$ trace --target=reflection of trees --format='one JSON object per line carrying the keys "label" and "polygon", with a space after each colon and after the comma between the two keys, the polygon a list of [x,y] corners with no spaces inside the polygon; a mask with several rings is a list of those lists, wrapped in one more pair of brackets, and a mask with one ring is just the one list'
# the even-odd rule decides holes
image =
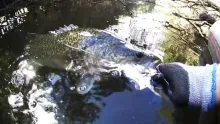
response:
{"label": "reflection of trees", "polygon": [[[68,25],[73,23],[82,27],[105,28],[111,25],[119,23],[117,19],[120,15],[130,15],[128,11],[129,11],[140,6],[134,3],[129,3],[129,1],[122,1],[123,5],[121,2],[112,0],[99,1],[89,0],[82,0],[78,1],[70,0],[65,1],[51,0],[45,2],[41,1],[39,2],[27,1],[19,1],[21,2],[16,1],[12,4],[10,4],[14,1],[7,3],[8,7],[3,9],[5,10],[0,10],[1,14],[5,16],[2,22],[7,22],[11,18],[17,18],[16,15],[26,22],[20,25],[17,23],[10,23],[13,29],[9,29],[4,26],[0,26],[0,30],[4,28],[4,32],[5,31],[9,33],[4,34],[4,37],[0,39],[1,40],[0,45],[6,49],[10,48],[11,49],[20,54],[24,48],[26,32],[37,33],[45,33],[51,30],[55,30],[60,26],[61,28],[64,24]],[[26,16],[20,16],[24,11],[25,6],[29,13],[24,12]],[[7,23],[6,27],[10,27]],[[32,4],[25,4],[30,2]],[[21,14],[15,14],[18,12]],[[76,36],[72,36],[73,39]],[[60,39],[58,38],[53,40]],[[71,38],[69,40],[70,42]],[[39,38],[40,40],[40,35]]]}
{"label": "reflection of trees", "polygon": [[66,72],[62,70],[57,69],[45,68],[40,68],[37,74],[42,77],[47,77],[47,75],[51,73],[55,73],[63,75],[63,74],[68,75],[67,77],[63,76],[62,77],[64,78],[61,82],[56,84],[54,88],[54,92],[59,91],[60,86],[57,85],[60,85],[64,87],[65,87],[65,92],[63,96],[62,97],[63,103],[60,103],[59,106],[60,109],[63,109],[66,122],[73,123],[71,122],[76,122],[85,123],[92,122],[99,118],[99,113],[103,107],[107,104],[102,101],[102,98],[110,95],[115,92],[121,92],[127,89],[130,90],[127,85],[127,81],[126,78],[122,77],[112,77],[111,74],[107,73],[101,73],[101,80],[96,82],[93,87],[91,91],[83,95],[78,94],[75,90],[68,90],[69,88],[65,83],[65,78],[69,77],[68,79],[69,81],[69,85],[71,86],[75,86],[78,80],[81,76],[76,74],[76,72]]}
{"label": "reflection of trees", "polygon": [[[129,3],[129,1],[116,1],[112,0],[98,1],[91,0],[71,1],[70,0],[66,1],[50,0],[46,2],[34,2],[30,0],[24,1],[18,1],[10,1],[6,3],[7,7],[1,7],[2,9],[0,11],[4,18],[1,22],[4,22],[8,23],[4,26],[0,26],[0,30],[4,31],[4,33],[11,32],[7,34],[4,34],[4,38],[0,38],[1,42],[0,45],[6,49],[11,48],[17,53],[21,53],[24,48],[24,44],[26,40],[25,38],[26,32],[30,32],[43,33],[56,29],[61,26],[72,23],[84,27],[106,28],[109,25],[117,24],[118,20],[117,19],[119,15],[128,15],[132,9],[138,8],[139,5],[137,5],[134,3]],[[79,40],[79,37],[74,35],[71,36],[66,33],[66,34],[59,35],[55,37],[46,35],[44,36],[37,35],[37,40],[44,41],[52,41],[53,43],[57,40],[69,41],[71,46],[74,41]],[[39,49],[39,51],[43,52],[48,51],[47,53],[59,53],[64,51],[64,47],[62,50],[54,48],[53,49],[54,45],[45,45],[48,47],[40,47],[46,44],[39,42],[43,44],[35,44]],[[10,22],[9,19],[21,21],[21,19],[26,22],[20,26],[18,22],[14,23]],[[40,54],[41,55],[46,54],[46,53]]]}
{"label": "reflection of trees", "polygon": [[127,89],[127,90],[131,90],[130,89],[128,86],[127,79],[125,77],[115,78],[110,76],[110,77],[104,79],[98,82],[98,87],[95,88],[96,92],[94,93],[97,95],[106,97],[110,95],[115,92],[121,92]]}
{"label": "reflection of trees", "polygon": [[[68,97],[68,105],[65,113],[69,120],[70,119],[71,121],[88,122],[92,122],[99,118],[99,116],[98,114],[101,110],[101,106],[105,107],[106,103],[102,102],[102,98],[103,96],[106,97],[110,95],[115,92],[121,92],[127,88],[127,83],[126,85],[125,79],[121,78],[115,78],[109,77],[105,79],[96,83],[92,91],[84,95],[74,94],[69,94]],[[88,103],[89,99],[93,99],[97,102],[93,103],[94,102],[89,102]]]}
{"label": "reflection of trees", "polygon": [[[23,25],[21,30],[30,32],[43,33],[56,29],[60,26],[62,26],[65,24],[73,24],[77,25],[81,27],[89,27],[102,29],[106,28],[110,25],[118,24],[118,19],[120,15],[133,15],[133,9],[140,9],[144,12],[148,12],[152,10],[154,6],[149,5],[149,3],[142,4],[142,7],[134,2],[125,1],[119,0],[107,0],[103,1],[87,0],[82,0],[78,1],[70,0],[62,1],[56,0],[40,1],[38,2],[30,0],[20,2],[16,2],[12,4],[14,6],[8,6],[2,10],[0,10],[2,17],[4,14],[5,18],[4,20],[6,23],[9,18],[16,18],[15,12],[22,13],[24,9],[22,8],[27,8],[28,12],[29,13],[25,13],[27,17],[22,17],[22,20],[26,20],[24,25]],[[15,28],[17,24],[15,22],[14,26]]]}
{"label": "reflection of trees", "polygon": [[[22,54],[27,40],[25,38],[27,32],[36,33],[45,33],[51,30],[57,29],[60,26],[71,24],[75,24],[81,27],[88,27],[104,29],[110,25],[117,24],[119,15],[131,15],[131,10],[137,8],[138,5],[134,3],[129,3],[129,1],[123,1],[123,5],[121,2],[113,0],[107,0],[103,1],[99,0],[80,0],[82,1],[68,0],[63,1],[57,0],[51,0],[44,2],[33,2],[30,0],[22,1],[18,0],[12,1],[7,1],[7,7],[3,6],[0,6],[0,16],[5,16],[3,22],[7,22],[11,18],[15,19],[16,15],[15,12],[23,10],[20,8],[27,8],[29,12],[25,16],[21,16],[23,20],[27,20],[23,24],[13,23],[13,27],[17,27],[9,30],[7,29],[3,29],[9,31],[0,40],[0,50],[1,54],[0,59],[0,74],[2,78],[0,80],[1,83],[0,88],[0,118],[1,122],[12,123],[10,112],[11,111],[7,101],[7,98],[10,93],[17,92],[18,89],[13,88],[7,83],[10,81],[12,72],[16,69],[17,63],[12,64],[16,58]],[[108,96],[115,92],[121,92],[127,88],[126,79],[109,77],[96,83],[98,87],[94,88],[95,94],[89,93],[84,95],[80,95],[75,93],[66,94],[67,98],[67,108],[65,114],[69,117],[71,121],[90,122],[98,118],[98,113],[102,108],[94,103],[88,103],[89,98],[93,98],[97,101],[102,102],[102,96]],[[74,45],[75,41],[79,40],[79,37],[74,35],[68,36],[70,33],[64,33],[56,36],[48,35],[35,35],[36,41],[44,41],[39,43],[35,42],[30,48],[34,51],[27,51],[31,54],[40,55],[37,57],[43,57],[45,58],[53,54],[59,55],[68,53],[64,47],[55,41],[62,40],[67,44]],[[18,123],[29,123],[30,120],[23,114],[19,111],[15,116],[18,117]],[[83,63],[78,61],[75,53],[72,59],[76,59],[75,63]],[[39,75],[43,77],[54,70],[50,70],[43,75]],[[54,41],[49,45],[48,41]],[[107,103],[100,103],[104,106]],[[55,71],[60,72],[60,69]],[[0,28],[4,28],[1,25]],[[68,58],[70,56],[64,56]]]}
{"label": "reflection of trees", "polygon": [[[111,0],[99,1],[86,0],[76,1],[72,1],[68,0],[70,1],[61,1],[50,4],[48,4],[42,7],[42,9],[36,8],[30,8],[30,11],[34,13],[29,15],[30,19],[40,25],[37,26],[39,27],[31,28],[30,30],[39,32],[43,32],[57,28],[59,26],[63,26],[63,24],[70,24],[72,23],[81,27],[92,27],[104,29],[105,28],[109,25],[113,24],[117,24],[118,21],[116,20],[118,16],[122,14],[126,14],[126,9],[125,11],[124,6],[116,1]],[[34,22],[29,22],[32,23]]]}
{"label": "reflection of trees", "polygon": [[88,98],[91,97],[91,94],[87,94],[82,96],[83,95],[76,94],[74,95],[70,95],[69,98],[69,103],[68,105],[65,113],[68,118],[68,120],[75,121],[84,122],[92,122],[97,119],[99,118],[98,114],[101,110],[101,109],[97,104],[93,103],[87,103]]}
{"label": "reflection of trees", "polygon": [[25,22],[25,18],[27,11],[27,9],[25,8],[23,8],[11,14],[6,15],[1,17],[0,15],[0,36],[5,34],[13,29],[19,25],[20,25]]}
{"label": "reflection of trees", "polygon": [[[65,81],[67,77],[66,76],[62,76],[63,78],[61,82],[56,83],[56,86],[55,84],[53,93],[60,93],[60,95],[63,101],[62,103],[58,103],[61,101],[56,101],[58,104],[59,109],[61,110],[64,115],[64,116],[60,118],[65,118],[65,123],[70,123],[77,122],[84,123],[88,122],[92,122],[98,118],[99,118],[98,113],[99,111],[100,113],[101,109],[97,104],[89,102],[87,101],[92,97],[92,93],[90,93],[90,92],[84,95],[81,95],[79,94],[74,90],[69,91],[70,86],[74,86],[75,86],[77,82],[78,78],[80,78],[81,77],[74,72],[66,72],[63,70],[47,68],[43,67],[38,70],[38,75],[42,77],[47,77],[48,74],[53,73],[59,74],[62,75],[68,75],[70,81],[68,85],[71,85],[69,86],[67,86],[65,82],[63,81]],[[63,97],[59,91],[59,90],[62,86],[65,90]],[[42,80],[46,80],[48,79],[44,79]]]}

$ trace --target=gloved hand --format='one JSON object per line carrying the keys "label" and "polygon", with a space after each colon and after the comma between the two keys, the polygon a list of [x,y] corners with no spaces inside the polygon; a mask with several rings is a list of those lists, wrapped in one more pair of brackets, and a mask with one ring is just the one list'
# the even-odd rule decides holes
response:
{"label": "gloved hand", "polygon": [[203,110],[206,111],[211,108],[215,108],[215,101],[216,79],[216,64],[212,65],[200,66],[189,66],[184,64],[178,63],[172,63],[168,64],[162,64],[156,67],[159,73],[151,77],[152,80],[163,87],[164,92],[165,92],[173,103],[178,106],[184,106],[190,105],[188,106],[202,107]]}

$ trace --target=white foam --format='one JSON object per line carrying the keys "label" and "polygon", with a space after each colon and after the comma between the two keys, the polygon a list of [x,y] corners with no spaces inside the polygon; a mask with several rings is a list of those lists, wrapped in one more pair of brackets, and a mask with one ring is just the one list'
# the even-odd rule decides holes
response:
{"label": "white foam", "polygon": [[29,96],[28,101],[29,99],[28,106],[29,104],[29,109],[28,111],[33,115],[33,119],[36,124],[58,124],[58,122],[55,115],[57,114],[56,111],[47,111],[46,112],[45,107],[48,107],[57,108],[57,104],[53,102],[52,97],[49,95],[52,93],[53,89],[52,87],[48,87],[43,90],[44,89],[37,89],[37,87],[34,83],[32,87],[32,89],[28,92]]}
{"label": "white foam", "polygon": [[47,112],[41,107],[43,106],[38,105],[35,107],[35,111],[34,109],[33,113],[35,116],[36,117],[37,117],[35,122],[37,123],[35,124],[58,124],[58,122],[55,118],[55,113],[53,112]]}
{"label": "white foam", "polygon": [[19,93],[15,95],[10,95],[8,98],[8,100],[9,104],[13,107],[11,108],[20,107],[24,105],[23,101],[23,97],[22,93],[19,92]]}

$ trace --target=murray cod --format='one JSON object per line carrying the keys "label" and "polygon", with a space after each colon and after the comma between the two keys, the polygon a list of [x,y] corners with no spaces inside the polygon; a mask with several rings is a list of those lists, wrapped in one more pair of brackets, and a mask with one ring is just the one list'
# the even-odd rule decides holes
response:
{"label": "murray cod", "polygon": [[[55,123],[65,123],[63,114],[69,117],[73,117],[75,121],[93,121],[98,116],[97,112],[101,109],[92,103],[87,103],[90,98],[106,97],[115,92],[121,92],[125,90],[140,89],[149,87],[150,81],[149,70],[155,66],[155,62],[159,60],[155,57],[145,54],[141,51],[133,49],[126,43],[110,34],[94,29],[83,29],[73,25],[70,25],[51,32],[47,34],[29,34],[27,37],[28,42],[25,48],[23,61],[19,62],[18,70],[13,71],[11,82],[15,87],[21,89],[8,97],[9,103],[13,109],[18,107],[22,107],[26,104],[28,105],[28,109],[35,121],[41,120],[45,123],[44,118]],[[10,113],[16,121],[17,120],[13,113],[15,112]],[[81,112],[75,112],[79,110],[86,114],[80,115]],[[83,105],[88,105],[88,107],[81,106]],[[55,115],[60,118],[55,118]],[[93,115],[88,117],[88,115]]]}
{"label": "murray cod", "polygon": [[[65,26],[54,31],[51,31],[47,34],[30,34],[27,38],[29,42],[25,49],[25,55],[29,62],[37,67],[45,66],[47,67],[77,72],[81,76],[76,86],[78,93],[83,94],[87,93],[91,88],[93,84],[96,80],[100,80],[100,72],[107,72],[114,76],[126,76],[134,82],[137,79],[132,79],[132,76],[127,76],[124,65],[130,65],[135,66],[132,68],[138,67],[141,65],[145,67],[153,66],[152,65],[153,62],[160,60],[150,55],[147,55],[140,51],[128,48],[124,42],[110,34],[104,32],[99,30],[78,28],[79,27],[72,25],[68,25],[70,26]],[[146,73],[145,69],[141,68],[140,73]],[[69,87],[68,83],[65,84]]]}

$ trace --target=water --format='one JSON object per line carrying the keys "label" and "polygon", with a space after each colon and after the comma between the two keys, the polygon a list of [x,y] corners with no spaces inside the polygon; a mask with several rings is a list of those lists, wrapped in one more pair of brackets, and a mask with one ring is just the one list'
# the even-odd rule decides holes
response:
{"label": "water", "polygon": [[[1,80],[0,101],[1,122],[8,123],[29,123],[34,122],[39,124],[44,123],[70,123],[79,124],[83,123],[106,124],[125,124],[166,123],[171,123],[171,107],[166,98],[162,99],[158,95],[151,87],[149,82],[150,72],[154,66],[152,56],[161,57],[162,53],[158,52],[157,48],[159,43],[163,37],[163,31],[161,22],[163,20],[160,14],[155,14],[155,4],[139,0],[119,1],[108,0],[104,1],[81,0],[77,1],[65,0],[67,1],[52,1],[39,3],[25,4],[19,4],[19,8],[15,10],[8,8],[3,15],[8,12],[18,15],[17,21],[4,23],[1,35],[0,44],[0,70]],[[123,56],[107,56],[96,51],[95,57],[83,51],[68,49],[57,43],[57,39],[70,46],[79,47],[74,43],[91,35],[95,36],[99,31],[111,33],[117,39],[111,40],[118,44],[119,48],[117,52],[120,53],[121,48],[130,51],[143,52],[148,56],[139,58],[134,56],[123,58]],[[73,33],[62,33],[56,36],[52,35],[48,35],[48,32],[71,24],[77,25],[80,28],[71,32]],[[111,51],[116,46],[103,43],[109,48],[105,52]],[[133,39],[139,41],[138,45],[132,45],[128,42]],[[87,50],[91,52],[100,50],[89,46]],[[147,44],[147,50],[141,48],[142,44]],[[15,20],[12,15],[5,18]],[[125,76],[121,76],[121,70],[123,70]],[[35,63],[29,60],[34,60],[39,63]],[[44,43],[45,36],[47,39]],[[80,34],[75,36],[74,34]],[[41,64],[45,66],[39,66]]]}

